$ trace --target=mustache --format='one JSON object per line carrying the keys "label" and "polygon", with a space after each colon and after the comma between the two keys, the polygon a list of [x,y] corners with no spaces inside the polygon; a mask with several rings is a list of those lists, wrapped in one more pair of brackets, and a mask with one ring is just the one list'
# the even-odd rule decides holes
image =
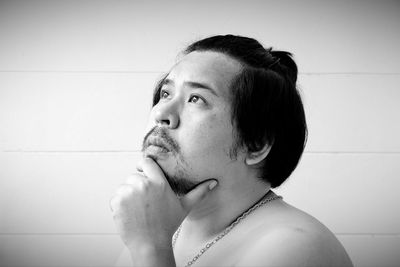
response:
{"label": "mustache", "polygon": [[169,150],[173,151],[178,153],[180,150],[180,148],[178,144],[170,135],[167,129],[163,127],[155,126],[154,126],[145,136],[143,140],[142,147],[142,153],[150,144],[150,140],[149,142],[150,137],[155,137],[160,139],[167,145]]}

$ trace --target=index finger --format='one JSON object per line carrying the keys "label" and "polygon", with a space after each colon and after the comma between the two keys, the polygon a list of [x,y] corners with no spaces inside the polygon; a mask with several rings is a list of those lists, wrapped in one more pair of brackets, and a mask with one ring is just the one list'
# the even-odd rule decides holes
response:
{"label": "index finger", "polygon": [[141,160],[139,164],[139,168],[141,168],[145,176],[149,179],[157,183],[164,183],[167,181],[165,177],[164,173],[158,164],[152,159],[148,157],[146,157]]}

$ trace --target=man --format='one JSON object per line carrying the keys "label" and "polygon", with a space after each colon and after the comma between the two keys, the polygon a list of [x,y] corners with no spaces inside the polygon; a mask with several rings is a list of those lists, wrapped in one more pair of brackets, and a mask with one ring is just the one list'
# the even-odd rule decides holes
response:
{"label": "man", "polygon": [[143,159],[138,165],[138,173],[131,176],[110,201],[117,228],[131,255],[134,266],[264,266],[353,266],[341,244],[330,231],[314,218],[291,206],[275,195],[270,189],[278,186],[287,179],[298,163],[304,148],[307,130],[302,102],[296,88],[297,68],[290,53],[265,49],[254,39],[237,36],[227,35],[207,38],[194,43],[185,50],[184,55],[160,82],[155,90],[149,124],[149,131],[143,142]]}

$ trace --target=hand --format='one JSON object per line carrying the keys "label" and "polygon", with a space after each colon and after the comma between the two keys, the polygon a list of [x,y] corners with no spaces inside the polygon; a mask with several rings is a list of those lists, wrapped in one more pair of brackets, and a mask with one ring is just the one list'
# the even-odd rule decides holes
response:
{"label": "hand", "polygon": [[133,249],[147,245],[158,248],[163,249],[171,247],[171,242],[172,236],[183,220],[193,207],[203,199],[216,184],[216,180],[209,180],[199,185],[179,200],[169,185],[162,171],[156,162],[149,158],[146,158],[139,164],[138,169],[144,171],[141,173],[133,174],[127,179],[125,184],[121,185],[112,199],[110,203],[116,225],[122,239],[128,248]]}

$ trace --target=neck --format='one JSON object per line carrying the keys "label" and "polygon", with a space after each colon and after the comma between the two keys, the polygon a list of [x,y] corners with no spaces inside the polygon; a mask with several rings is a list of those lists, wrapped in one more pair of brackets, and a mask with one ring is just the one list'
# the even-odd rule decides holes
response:
{"label": "neck", "polygon": [[233,222],[238,217],[249,208],[259,201],[268,191],[271,188],[269,184],[252,177],[246,177],[246,179],[240,179],[240,181],[232,179],[226,179],[227,182],[221,181],[218,187],[211,192],[209,196],[189,213],[182,225],[182,235],[184,235],[193,242],[197,242],[202,243],[207,241],[221,232]]}

